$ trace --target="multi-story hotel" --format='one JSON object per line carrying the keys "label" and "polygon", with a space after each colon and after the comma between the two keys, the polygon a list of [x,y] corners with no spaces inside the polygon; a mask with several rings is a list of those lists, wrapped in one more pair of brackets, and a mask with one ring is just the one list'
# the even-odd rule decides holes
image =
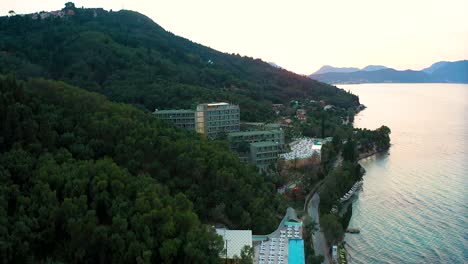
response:
{"label": "multi-story hotel", "polygon": [[223,102],[217,103],[199,104],[195,110],[157,110],[153,113],[160,119],[165,120],[174,124],[178,127],[195,131],[207,137],[214,138],[218,137],[223,134],[227,136],[227,133],[240,131],[240,110],[238,105],[234,105]]}
{"label": "multi-story hotel", "polygon": [[245,150],[240,151],[244,154],[240,158],[245,161],[249,161],[261,169],[266,169],[272,164],[277,162],[279,153],[283,152],[285,143],[284,132],[278,124],[265,124],[256,127],[257,130],[246,131],[240,132],[240,111],[239,106],[223,102],[218,103],[198,104],[196,110],[157,110],[153,113],[159,118],[171,122],[179,128],[194,130],[200,134],[210,138],[218,138],[223,135],[229,140],[233,149],[238,150],[239,146],[243,144]]}
{"label": "multi-story hotel", "polygon": [[154,113],[159,119],[167,121],[172,123],[176,126],[180,128],[192,130],[195,130],[195,111],[193,110],[156,110]]}
{"label": "multi-story hotel", "polygon": [[282,151],[282,146],[276,142],[266,141],[250,143],[250,161],[254,164],[259,168],[263,170],[267,169],[271,165],[275,165],[278,160],[278,156]]}
{"label": "multi-story hotel", "polygon": [[227,133],[240,131],[240,110],[238,105],[234,105],[223,102],[219,103],[198,104],[196,112],[196,131],[201,134],[211,138],[215,138],[221,135],[227,135]]}

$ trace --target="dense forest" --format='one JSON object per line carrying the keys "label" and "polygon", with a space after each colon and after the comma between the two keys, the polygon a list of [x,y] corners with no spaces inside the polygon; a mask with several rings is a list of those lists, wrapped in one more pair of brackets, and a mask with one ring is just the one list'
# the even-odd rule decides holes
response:
{"label": "dense forest", "polygon": [[79,89],[60,82],[35,79],[24,81],[0,77],[0,258],[3,263],[15,262],[19,263],[51,261],[83,263],[87,262],[142,263],[204,263],[217,262],[222,243],[210,228],[200,223],[222,223],[232,228],[251,228],[256,233],[266,233],[276,228],[277,222],[274,216],[284,212],[285,207],[270,178],[262,177],[254,168],[242,163],[229,149],[225,142],[206,140],[192,132],[178,130],[172,126],[161,122],[150,114],[129,105],[109,102],[104,96]]}
{"label": "dense forest", "polygon": [[52,17],[34,20],[31,15],[6,17],[0,17],[0,74],[15,73],[18,78],[42,77],[48,79],[62,80],[70,84],[103,94],[112,100],[134,104],[148,110],[171,108],[192,108],[196,103],[220,100],[226,100],[241,105],[241,119],[248,121],[262,121],[270,119],[273,115],[271,103],[286,103],[293,99],[307,99],[324,100],[331,104],[344,108],[353,107],[359,104],[358,97],[337,88],[282,69],[276,68],[261,60],[233,54],[222,53],[175,35],[165,30],[144,15],[130,11],[109,12],[102,9],[88,9],[76,8],[71,4],[66,8],[73,10],[75,14],[62,17]]}

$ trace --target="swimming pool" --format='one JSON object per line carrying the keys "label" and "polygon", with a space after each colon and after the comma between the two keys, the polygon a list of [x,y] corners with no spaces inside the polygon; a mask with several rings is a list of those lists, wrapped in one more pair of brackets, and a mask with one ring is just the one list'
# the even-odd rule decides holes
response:
{"label": "swimming pool", "polygon": [[292,221],[287,221],[283,224],[286,226],[302,226],[302,223],[300,223]]}
{"label": "swimming pool", "polygon": [[303,264],[305,263],[304,250],[304,243],[303,239],[289,239],[288,252],[288,263],[291,264]]}

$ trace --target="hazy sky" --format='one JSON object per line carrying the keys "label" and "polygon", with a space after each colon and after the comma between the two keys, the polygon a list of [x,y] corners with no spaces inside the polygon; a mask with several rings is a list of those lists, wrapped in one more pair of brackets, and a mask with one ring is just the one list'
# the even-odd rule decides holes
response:
{"label": "hazy sky", "polygon": [[[398,69],[420,69],[440,60],[455,60],[468,59],[468,0],[281,0],[168,0],[164,1],[152,0],[75,0],[76,7],[101,7],[114,10],[126,9],[135,10],[148,16],[167,30],[191,40],[224,52],[237,53],[274,62],[290,70],[303,74],[312,73],[325,64],[342,67],[347,66],[363,67],[369,64],[381,64]],[[9,10],[13,10],[17,13],[30,13],[36,11],[61,9],[66,1],[48,0],[0,0],[0,15],[6,15]]]}

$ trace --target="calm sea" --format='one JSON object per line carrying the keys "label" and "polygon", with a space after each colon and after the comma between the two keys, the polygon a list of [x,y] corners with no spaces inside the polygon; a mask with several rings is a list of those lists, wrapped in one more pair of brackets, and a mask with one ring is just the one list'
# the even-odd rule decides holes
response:
{"label": "calm sea", "polygon": [[355,127],[374,129],[384,124],[390,127],[392,131],[391,137],[392,145],[388,154],[366,159],[361,162],[365,169],[363,190],[353,204],[353,215],[349,227],[359,227],[362,233],[355,235],[347,234],[345,239],[352,263],[468,263],[468,85],[454,84],[365,84],[361,85],[339,85],[342,89],[349,90],[360,97],[361,103],[365,104],[368,108],[355,117]]}

